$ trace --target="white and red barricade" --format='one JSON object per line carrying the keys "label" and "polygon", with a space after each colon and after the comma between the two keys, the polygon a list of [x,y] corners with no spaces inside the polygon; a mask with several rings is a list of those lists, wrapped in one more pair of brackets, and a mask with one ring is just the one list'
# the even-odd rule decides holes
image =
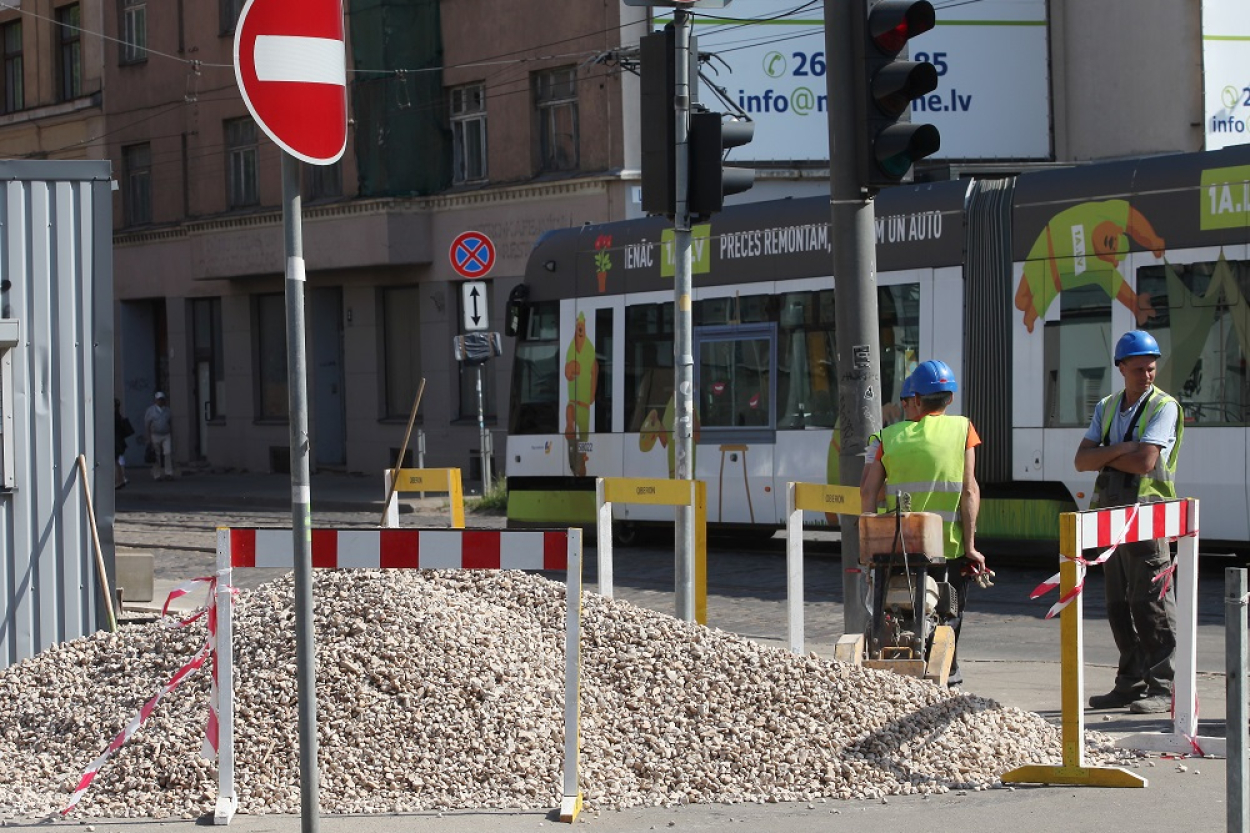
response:
{"label": "white and red barricade", "polygon": [[[1120,544],[1163,538],[1177,539],[1176,576],[1177,636],[1172,732],[1132,734],[1118,741],[1122,746],[1142,750],[1204,755],[1224,755],[1225,739],[1198,736],[1198,705],[1196,691],[1196,639],[1199,521],[1199,503],[1195,498],[1062,514],[1060,518],[1061,555],[1060,572],[1037,587],[1033,594],[1035,598],[1058,586],[1061,597],[1046,616],[1061,615],[1063,766],[1026,765],[1001,776],[1004,782],[1035,783],[1082,783],[1106,786],[1145,786],[1145,778],[1117,768],[1087,767],[1084,761],[1083,611],[1082,594],[1087,569],[1105,562]],[[1165,592],[1172,572],[1165,575],[1158,592]],[[1084,551],[1100,550],[1096,558],[1084,558]]]}
{"label": "white and red barricade", "polygon": [[[311,566],[326,569],[509,569],[565,571],[567,577],[565,727],[563,788],[560,820],[573,822],[582,807],[578,770],[580,655],[580,618],[582,545],[581,530],[491,530],[382,528],[353,530],[312,529]],[[233,569],[262,568],[294,568],[294,537],[291,529],[220,528],[217,547],[218,580],[217,587],[218,727],[219,791],[213,823],[228,824],[238,807],[234,778],[233,719],[232,603],[231,578]]]}

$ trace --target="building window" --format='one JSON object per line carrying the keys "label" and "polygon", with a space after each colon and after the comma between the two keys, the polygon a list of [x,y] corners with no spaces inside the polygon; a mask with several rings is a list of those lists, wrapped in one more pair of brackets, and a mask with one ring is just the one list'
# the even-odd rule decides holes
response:
{"label": "building window", "polygon": [[319,165],[309,164],[302,166],[304,170],[304,180],[303,197],[307,202],[342,197],[342,172],[341,161],[328,165]]}
{"label": "building window", "polygon": [[219,20],[220,34],[224,36],[233,34],[245,0],[219,0]]}
{"label": "building window", "polygon": [[539,148],[541,169],[548,171],[576,170],[579,164],[578,151],[579,146],[576,89],[576,68],[568,67],[535,74],[536,105],[539,119]]}
{"label": "building window", "polygon": [[227,172],[228,204],[229,208],[238,208],[259,204],[258,189],[258,155],[256,125],[252,118],[248,117],[225,122],[227,158]]}
{"label": "building window", "polygon": [[486,155],[487,141],[484,84],[473,84],[451,89],[451,124],[453,136],[453,177],[455,184],[483,180],[487,177]]}
{"label": "building window", "polygon": [[4,74],[4,91],[3,112],[7,113],[19,111],[24,108],[24,82],[22,44],[22,31],[21,20],[3,24]]}
{"label": "building window", "polygon": [[121,60],[122,64],[141,62],[147,60],[146,37],[146,0],[122,0],[121,43]]}
{"label": "building window", "polygon": [[256,295],[255,302],[255,318],[256,326],[255,341],[257,348],[257,417],[263,420],[289,420],[285,298],[283,293]]}
{"label": "building window", "polygon": [[59,101],[70,101],[80,96],[82,92],[80,6],[76,3],[56,9],[55,14],[58,25],[58,83]]}
{"label": "building window", "polygon": [[383,346],[382,365],[384,369],[384,418],[405,418],[409,416],[419,385],[421,374],[419,289],[415,286],[382,289],[380,298]]}
{"label": "building window", "polygon": [[129,226],[146,224],[152,222],[151,191],[151,153],[149,144],[144,143],[122,147],[122,156],[124,185],[123,204],[125,223]]}

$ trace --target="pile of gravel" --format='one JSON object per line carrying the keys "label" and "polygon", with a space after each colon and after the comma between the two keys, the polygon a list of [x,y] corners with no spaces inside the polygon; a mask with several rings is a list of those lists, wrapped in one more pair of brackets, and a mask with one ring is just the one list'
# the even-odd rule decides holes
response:
{"label": "pile of gravel", "polygon": [[[929,683],[774,648],[589,593],[583,605],[581,777],[588,807],[603,809],[688,803],[868,798],[994,786],[1003,772],[1024,764],[1061,762],[1060,732],[1037,715]],[[321,810],[330,814],[483,808],[548,808],[560,804],[563,755],[564,585],[539,576],[515,572],[319,571],[314,582]],[[135,625],[66,643],[0,673],[0,816],[37,817],[62,809],[86,766],[205,641],[203,624],[173,630],[165,622]],[[236,774],[241,813],[299,813],[293,582],[289,576],[239,596],[235,614],[236,692]],[[161,702],[152,718],[106,764],[75,812],[98,817],[190,817],[211,811],[216,797],[216,764],[199,756],[209,702],[207,666]],[[1105,735],[1086,736],[1090,763],[1125,759]]]}

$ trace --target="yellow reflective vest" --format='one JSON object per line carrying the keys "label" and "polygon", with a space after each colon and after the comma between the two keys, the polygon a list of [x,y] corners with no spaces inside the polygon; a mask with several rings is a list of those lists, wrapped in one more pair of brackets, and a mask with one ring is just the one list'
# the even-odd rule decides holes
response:
{"label": "yellow reflective vest", "polygon": [[911,495],[911,512],[936,512],[942,519],[945,556],[950,560],[964,556],[963,530],[959,512],[965,469],[965,451],[971,423],[966,417],[949,415],[928,415],[915,422],[905,421],[889,426],[881,432],[882,460],[887,476],[887,506],[891,511],[896,507],[898,494],[903,491]]}

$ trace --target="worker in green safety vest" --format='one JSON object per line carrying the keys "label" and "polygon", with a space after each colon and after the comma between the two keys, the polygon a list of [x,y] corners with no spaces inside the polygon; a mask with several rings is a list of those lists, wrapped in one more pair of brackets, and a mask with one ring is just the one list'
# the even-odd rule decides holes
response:
{"label": "worker in green safety vest", "polygon": [[981,441],[970,419],[945,413],[958,387],[954,373],[944,361],[930,360],[921,363],[908,380],[913,394],[910,411],[916,418],[895,423],[870,439],[868,460],[861,483],[861,500],[866,512],[877,506],[881,488],[885,486],[887,511],[895,510],[900,492],[911,495],[911,511],[936,513],[942,517],[944,553],[947,560],[945,576],[935,574],[936,580],[949,582],[956,589],[957,609],[948,621],[956,636],[956,651],[947,684],[954,686],[962,683],[957,647],[969,587],[977,576],[985,587],[991,574],[974,542],[981,494],[975,476],[975,450]]}
{"label": "worker in green safety vest", "polygon": [[[1135,330],[1125,333],[1115,345],[1114,362],[1124,379],[1124,390],[1105,397],[1097,404],[1089,427],[1076,452],[1075,466],[1078,471],[1098,473],[1091,509],[1176,499],[1174,477],[1184,428],[1178,401],[1153,385],[1161,352],[1156,339],[1146,331]],[[1176,642],[1175,591],[1163,579],[1172,567],[1172,554],[1166,538],[1121,544],[1104,564],[1107,616],[1120,656],[1113,690],[1106,694],[1091,696],[1089,706],[1098,709],[1127,707],[1133,713],[1162,713],[1171,710]]]}

